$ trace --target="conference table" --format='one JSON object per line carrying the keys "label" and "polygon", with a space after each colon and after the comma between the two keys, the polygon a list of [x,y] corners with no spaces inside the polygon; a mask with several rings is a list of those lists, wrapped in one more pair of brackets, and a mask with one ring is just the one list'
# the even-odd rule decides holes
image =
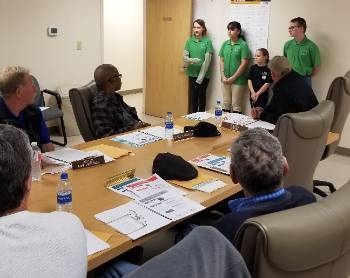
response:
{"label": "conference table", "polygon": [[[178,222],[173,223],[134,241],[106,224],[96,219],[93,215],[129,202],[129,198],[109,190],[106,186],[107,179],[130,169],[136,169],[135,176],[145,178],[151,176],[153,160],[158,153],[169,152],[182,156],[186,161],[207,153],[230,156],[228,149],[234,139],[238,136],[238,132],[221,127],[222,136],[203,138],[193,138],[175,142],[166,140],[162,140],[152,143],[140,148],[135,148],[110,140],[113,136],[80,144],[73,147],[81,150],[101,144],[108,145],[130,150],[132,154],[117,159],[109,163],[81,169],[67,171],[73,186],[73,213],[79,217],[85,228],[95,233],[107,235],[110,248],[88,257],[88,270],[91,270],[154,237],[159,233],[173,226]],[[28,210],[39,212],[51,212],[56,210],[56,186],[59,178],[58,174],[54,175],[45,174],[40,182],[33,182],[32,189],[28,203]],[[229,197],[241,189],[240,185],[233,184],[229,176],[200,168],[197,169],[223,181],[228,185],[211,193],[206,193],[193,190],[182,189],[189,192],[187,197],[200,203],[205,207],[209,207]],[[182,127],[189,125],[196,125],[196,121],[180,118],[175,121],[175,126]]]}

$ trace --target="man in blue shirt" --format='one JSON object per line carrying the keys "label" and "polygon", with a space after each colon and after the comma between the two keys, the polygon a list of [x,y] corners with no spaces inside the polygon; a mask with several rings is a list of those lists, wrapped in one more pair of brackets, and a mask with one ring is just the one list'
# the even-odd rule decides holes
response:
{"label": "man in blue shirt", "polygon": [[19,66],[13,66],[11,67],[6,67],[0,74],[0,91],[1,95],[0,100],[0,123],[13,125],[24,130],[29,137],[31,142],[37,142],[42,150],[43,152],[55,150],[52,143],[51,144],[49,133],[40,109],[37,106],[33,105],[36,93],[35,87],[33,83],[33,80],[28,70]]}
{"label": "man in blue shirt", "polygon": [[257,128],[244,132],[233,144],[231,148],[231,167],[230,165],[231,178],[234,183],[238,183],[242,186],[245,197],[231,200],[228,203],[229,212],[218,221],[215,226],[231,241],[233,241],[235,234],[242,223],[247,219],[253,217],[283,210],[308,204],[316,201],[315,196],[304,188],[300,186],[290,186],[286,188],[283,187],[282,179],[288,170],[288,165],[286,160],[282,153],[282,148],[277,138],[270,134],[265,129]]}

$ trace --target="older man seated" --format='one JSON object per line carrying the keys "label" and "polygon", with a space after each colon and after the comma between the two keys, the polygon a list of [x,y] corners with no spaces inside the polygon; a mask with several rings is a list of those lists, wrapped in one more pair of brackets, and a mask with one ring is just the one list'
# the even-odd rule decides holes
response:
{"label": "older man seated", "polygon": [[265,130],[260,128],[255,128],[247,131],[241,134],[237,140],[233,142],[231,149],[231,167],[230,165],[231,178],[234,183],[239,183],[242,187],[245,197],[232,200],[228,202],[229,213],[223,216],[215,226],[230,240],[232,241],[240,225],[247,219],[253,217],[283,210],[308,204],[316,201],[315,196],[300,185],[290,186],[284,189],[282,181],[283,175],[287,173],[288,169],[288,164],[282,153],[282,149],[278,139]]}
{"label": "older man seated", "polygon": [[10,125],[0,124],[0,251],[0,277],[86,277],[87,265],[87,253],[84,227],[78,218],[72,214],[63,212],[40,213],[28,211],[28,201],[31,190],[31,148],[27,135],[22,131]]}
{"label": "older man seated", "polygon": [[269,62],[269,67],[271,71],[271,75],[274,82],[273,91],[273,95],[271,100],[264,109],[259,107],[252,109],[252,115],[254,118],[263,120],[275,124],[280,116],[286,113],[294,113],[307,111],[315,107],[319,103],[311,87],[307,84],[302,76],[292,70],[287,58],[280,56],[276,56]]}
{"label": "older man seated", "polygon": [[116,67],[110,64],[102,64],[95,69],[94,77],[98,91],[91,104],[92,120],[97,137],[104,137],[144,127],[149,125],[139,119],[135,108],[127,105],[124,101],[122,96],[115,92],[120,90],[121,86],[121,80],[122,74],[119,73]]}
{"label": "older man seated", "polygon": [[43,151],[52,151],[54,148],[52,142],[51,144],[49,133],[41,112],[37,106],[33,105],[36,94],[36,92],[32,77],[30,74],[29,70],[19,66],[14,66],[12,67],[8,67],[2,70],[0,74],[0,92],[2,97],[0,97],[0,123],[13,125],[22,129],[28,134],[31,142],[37,142],[42,150]]}

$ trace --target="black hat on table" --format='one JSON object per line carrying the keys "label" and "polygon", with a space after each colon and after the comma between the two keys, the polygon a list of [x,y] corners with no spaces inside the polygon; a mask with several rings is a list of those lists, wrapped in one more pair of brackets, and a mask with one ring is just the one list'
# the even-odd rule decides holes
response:
{"label": "black hat on table", "polygon": [[198,172],[196,168],[191,164],[185,160],[180,156],[169,153],[159,153],[155,158],[153,162],[152,173],[156,173],[162,178],[168,180],[178,180],[183,181],[190,180],[198,176]]}
{"label": "black hat on table", "polygon": [[206,122],[200,122],[194,126],[185,126],[184,130],[186,131],[193,130],[194,136],[197,137],[209,137],[220,136],[221,134],[221,133],[217,128],[216,126],[210,123]]}

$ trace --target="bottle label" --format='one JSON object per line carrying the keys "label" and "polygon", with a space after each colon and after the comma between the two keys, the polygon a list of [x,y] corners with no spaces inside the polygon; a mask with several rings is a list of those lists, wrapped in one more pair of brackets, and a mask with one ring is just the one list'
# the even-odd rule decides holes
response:
{"label": "bottle label", "polygon": [[63,192],[57,193],[57,203],[61,205],[67,204],[72,202],[72,195],[71,191],[66,191],[68,192]]}
{"label": "bottle label", "polygon": [[165,124],[165,128],[168,129],[173,129],[174,125],[173,122],[166,122]]}
{"label": "bottle label", "polygon": [[221,117],[222,115],[222,109],[215,109],[215,116],[217,117]]}

